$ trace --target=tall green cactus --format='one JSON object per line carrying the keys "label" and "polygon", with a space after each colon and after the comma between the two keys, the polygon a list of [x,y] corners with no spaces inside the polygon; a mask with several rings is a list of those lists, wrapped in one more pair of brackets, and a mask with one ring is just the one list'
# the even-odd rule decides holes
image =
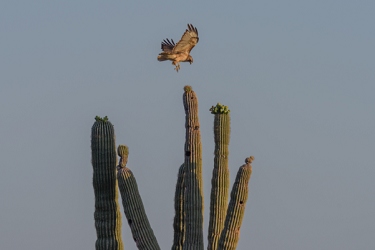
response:
{"label": "tall green cactus", "polygon": [[[113,127],[106,117],[102,118],[97,117],[92,129],[92,159],[94,171],[94,188],[96,200],[95,204],[96,208],[95,216],[98,239],[96,243],[97,250],[108,249],[123,249],[121,238],[121,218],[117,201],[117,186],[119,187],[126,216],[138,249],[145,250],[160,250],[154,234],[148,221],[133,173],[126,167],[128,156],[128,150],[127,146],[119,145],[118,152],[120,158],[117,175],[117,180],[115,173],[116,159],[114,133]],[[219,103],[210,109],[215,116],[214,121],[215,153],[213,174],[211,182],[212,186],[210,205],[210,213],[208,239],[208,250],[234,250],[237,246],[239,234],[248,195],[248,184],[252,170],[251,164],[253,156],[246,159],[246,164],[240,167],[230,195],[231,199],[228,206],[229,180],[229,169],[228,164],[230,133],[230,111],[227,107]],[[190,86],[184,86],[183,102],[186,116],[185,125],[186,130],[184,162],[179,169],[175,195],[174,237],[172,250],[203,250],[203,211],[204,207],[202,169],[202,148],[200,136],[200,127],[198,115],[198,101],[195,93]]]}
{"label": "tall green cactus", "polygon": [[184,164],[182,164],[179,169],[178,174],[175,193],[174,203],[175,211],[175,215],[173,224],[174,234],[173,241],[172,250],[182,250],[185,239],[186,228],[185,225],[184,197],[185,189],[185,169]]}
{"label": "tall green cactus", "polygon": [[208,233],[208,250],[216,250],[217,248],[221,233],[224,227],[225,218],[228,204],[229,186],[229,171],[228,162],[229,150],[228,148],[230,140],[230,116],[229,109],[225,106],[219,103],[210,109],[211,113],[214,114],[214,139],[215,143],[214,158],[214,166],[211,183],[212,187],[211,189],[210,206],[210,215]]}
{"label": "tall green cactus", "polygon": [[203,240],[203,204],[204,200],[203,196],[202,163],[202,148],[200,134],[200,127],[198,113],[198,100],[196,95],[190,86],[185,86],[184,89],[183,100],[186,117],[185,127],[186,129],[185,152],[185,159],[184,163],[185,173],[185,185],[186,189],[184,195],[184,201],[185,221],[186,231],[183,249],[199,250],[203,250],[204,245]]}
{"label": "tall green cactus", "polygon": [[118,194],[116,172],[116,161],[115,138],[113,125],[109,122],[107,117],[101,118],[96,116],[96,121],[93,125],[91,131],[91,145],[92,155],[93,177],[93,184],[95,196],[95,211],[94,215],[97,234],[97,240],[95,245],[97,250],[123,250],[123,243],[121,237],[121,216],[118,204]]}
{"label": "tall green cactus", "polygon": [[124,145],[120,145],[118,148],[118,154],[121,158],[118,167],[118,172],[117,174],[121,196],[125,214],[129,225],[131,229],[132,235],[138,249],[143,250],[160,250],[158,243],[151,227],[145,211],[141,197],[139,193],[137,184],[134,176],[130,169],[126,167],[128,156],[128,147]]}
{"label": "tall green cactus", "polygon": [[225,223],[224,229],[221,234],[218,250],[232,250],[236,249],[238,242],[240,234],[240,229],[242,222],[245,210],[245,208],[248,196],[248,183],[250,179],[252,171],[251,163],[255,157],[251,156],[245,159],[245,164],[240,167],[237,174],[231,193],[231,199],[228,208]]}

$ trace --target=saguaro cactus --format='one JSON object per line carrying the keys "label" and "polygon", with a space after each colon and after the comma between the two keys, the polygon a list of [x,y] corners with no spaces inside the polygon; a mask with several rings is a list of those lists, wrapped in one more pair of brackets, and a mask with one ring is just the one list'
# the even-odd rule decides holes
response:
{"label": "saguaro cactus", "polygon": [[115,137],[113,125],[108,121],[107,117],[101,118],[96,116],[96,121],[92,127],[91,132],[91,145],[92,155],[93,177],[93,184],[95,196],[95,211],[94,215],[97,234],[97,240],[95,245],[97,250],[123,250],[123,243],[121,237],[121,216],[118,204],[118,194],[116,172],[116,160]]}
{"label": "saguaro cactus", "polygon": [[240,167],[237,174],[231,193],[231,199],[228,208],[225,223],[224,229],[221,234],[218,250],[232,250],[236,249],[238,242],[240,233],[240,229],[242,222],[244,214],[246,204],[248,196],[248,183],[250,179],[252,171],[251,163],[255,157],[251,156],[245,159],[245,164]]}
{"label": "saguaro cactus", "polygon": [[221,233],[224,227],[224,223],[228,204],[229,184],[229,170],[228,163],[229,149],[228,149],[230,138],[230,112],[227,107],[219,103],[210,109],[211,113],[214,114],[214,139],[215,143],[214,158],[214,166],[211,183],[212,187],[211,189],[210,206],[210,216],[208,232],[208,250],[216,250]]}
{"label": "saguaro cactus", "polygon": [[175,196],[174,200],[175,214],[173,225],[174,233],[172,250],[182,250],[185,239],[186,228],[185,225],[184,199],[185,189],[185,168],[183,163],[179,168],[176,186]]}
{"label": "saguaro cactus", "polygon": [[203,250],[203,200],[204,202],[202,186],[203,188],[202,171],[202,148],[200,134],[200,127],[198,113],[198,100],[196,95],[190,86],[185,86],[184,90],[183,99],[184,106],[186,117],[185,127],[186,129],[185,154],[184,169],[185,167],[185,184],[184,201],[185,223],[186,231],[183,249],[199,250]]}
{"label": "saguaro cactus", "polygon": [[[117,187],[119,187],[125,214],[138,249],[145,250],[161,250],[149,223],[142,201],[134,175],[127,166],[128,148],[122,144],[118,148],[118,154],[121,158],[118,165],[117,179],[115,171],[116,163],[115,140],[113,127],[106,116],[104,119],[97,117],[92,129],[92,159],[94,171],[95,210],[95,222],[98,238],[96,244],[97,250],[112,249],[121,250],[123,246],[120,235],[121,218],[117,201]],[[237,246],[241,224],[243,219],[248,193],[248,184],[252,171],[251,163],[254,158],[252,156],[246,159],[245,165],[241,166],[238,172],[231,192],[229,205],[228,206],[229,186],[229,169],[228,164],[230,133],[230,115],[228,107],[219,103],[210,109],[214,116],[214,134],[215,144],[213,173],[211,182],[212,186],[210,205],[210,213],[208,239],[208,250],[234,250]],[[186,133],[184,151],[184,162],[179,168],[175,194],[175,215],[173,224],[174,236],[172,250],[203,250],[203,211],[204,207],[202,169],[202,150],[198,112],[198,101],[195,93],[189,85],[184,87],[183,101],[186,118],[185,123]]]}
{"label": "saguaro cactus", "polygon": [[158,243],[148,220],[143,204],[141,197],[139,193],[137,184],[134,176],[130,169],[126,167],[128,156],[128,147],[124,145],[120,145],[118,148],[118,155],[121,157],[119,162],[117,175],[118,179],[121,196],[125,214],[133,236],[135,242],[138,249],[143,250],[160,250]]}

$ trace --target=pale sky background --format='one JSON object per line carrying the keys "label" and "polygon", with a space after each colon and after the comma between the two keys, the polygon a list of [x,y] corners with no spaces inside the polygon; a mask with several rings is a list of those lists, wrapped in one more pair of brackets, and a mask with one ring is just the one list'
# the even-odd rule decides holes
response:
{"label": "pale sky background", "polygon": [[[108,116],[115,127],[116,143],[129,145],[130,151],[128,167],[134,172],[150,222],[162,249],[170,249],[172,244],[173,200],[178,168],[183,161],[184,133],[183,85],[190,84],[198,95],[203,151],[205,198],[205,240],[207,233],[211,173],[213,165],[213,118],[208,109],[218,101],[230,107],[232,121],[230,153],[231,186],[237,170],[247,156],[254,155],[253,172],[250,183],[250,193],[242,228],[238,249],[271,250],[330,250],[375,249],[375,168],[374,164],[375,142],[375,0],[259,1],[42,1],[31,1],[1,1],[0,6],[0,167],[0,249],[14,250],[25,249],[94,249],[96,234],[94,223],[94,194],[92,182],[90,135],[95,115]],[[190,22],[199,29],[200,41],[192,52],[194,64],[182,63],[180,73],[175,72],[170,62],[158,62],[156,58],[163,38],[179,39]],[[136,249],[127,224],[124,219],[122,232],[126,250]]]}

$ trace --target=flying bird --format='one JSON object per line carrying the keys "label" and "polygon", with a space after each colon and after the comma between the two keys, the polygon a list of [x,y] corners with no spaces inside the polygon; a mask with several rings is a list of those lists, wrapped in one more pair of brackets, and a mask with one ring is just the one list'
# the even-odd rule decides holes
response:
{"label": "flying bird", "polygon": [[176,65],[175,70],[178,72],[180,68],[180,62],[188,62],[191,64],[193,63],[193,59],[190,52],[193,48],[199,41],[198,32],[197,28],[191,24],[187,24],[188,28],[182,36],[180,40],[177,44],[171,39],[164,39],[161,44],[161,48],[163,51],[157,57],[158,61],[171,60],[173,65]]}

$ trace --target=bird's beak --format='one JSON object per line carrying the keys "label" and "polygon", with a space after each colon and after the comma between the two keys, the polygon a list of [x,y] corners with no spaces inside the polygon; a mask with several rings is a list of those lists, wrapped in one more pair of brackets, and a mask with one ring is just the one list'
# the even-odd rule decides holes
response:
{"label": "bird's beak", "polygon": [[193,61],[192,59],[190,62],[190,66],[193,62]]}

